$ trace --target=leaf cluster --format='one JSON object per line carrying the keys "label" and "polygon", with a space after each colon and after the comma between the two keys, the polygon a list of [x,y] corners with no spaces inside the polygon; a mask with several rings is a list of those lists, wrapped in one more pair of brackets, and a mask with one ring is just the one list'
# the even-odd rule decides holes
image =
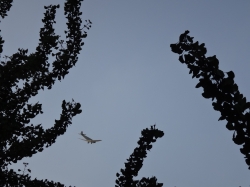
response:
{"label": "leaf cluster", "polygon": [[149,151],[152,147],[151,143],[156,142],[157,138],[159,138],[163,137],[164,133],[164,132],[159,130],[155,128],[155,125],[149,129],[147,128],[142,130],[141,135],[143,136],[139,139],[138,143],[139,147],[135,148],[129,159],[126,160],[129,161],[125,163],[125,169],[121,169],[120,172],[122,173],[117,173],[116,175],[118,179],[117,178],[115,187],[159,187],[163,186],[163,183],[158,183],[156,177],[146,178],[144,177],[140,180],[135,180],[132,178],[137,176],[139,171],[142,167],[143,165],[143,161],[147,156],[147,151]]}
{"label": "leaf cluster", "polygon": [[[62,111],[59,119],[57,119],[52,127],[48,129],[44,129],[40,124],[29,124],[31,119],[42,113],[42,105],[38,102],[34,104],[28,104],[30,98],[37,95],[39,90],[46,88],[51,89],[56,80],[61,80],[69,73],[69,69],[73,67],[76,63],[83,44],[82,39],[87,37],[87,32],[81,28],[82,21],[80,17],[82,13],[80,10],[82,0],[66,0],[64,9],[67,20],[66,42],[59,40],[60,36],[55,34],[54,27],[56,10],[60,5],[55,5],[45,6],[45,12],[42,21],[44,25],[40,30],[40,37],[38,45],[35,52],[28,55],[28,49],[18,49],[18,52],[9,57],[5,62],[1,61],[0,68],[0,161],[0,186],[65,186],[62,184],[43,180],[31,179],[29,175],[20,175],[12,170],[8,170],[8,165],[14,163],[26,157],[30,157],[55,143],[57,137],[64,134],[67,128],[71,123],[73,116],[81,113],[80,103],[62,101]],[[0,5],[0,14],[3,18],[7,15],[6,12],[10,9],[12,0],[2,0]],[[54,55],[57,57],[52,64],[52,70],[49,70],[50,63],[48,61],[49,55]],[[90,20],[85,20],[84,28],[89,29],[92,24]],[[0,36],[0,53],[2,53],[4,40]],[[19,87],[22,81],[23,86]],[[51,51],[59,51],[54,53]]]}
{"label": "leaf cluster", "polygon": [[200,44],[198,41],[194,43],[193,38],[188,35],[190,31],[186,31],[180,35],[178,43],[170,45],[172,52],[179,54],[179,60],[181,63],[185,63],[190,70],[189,74],[192,74],[192,78],[199,78],[199,82],[196,86],[196,88],[202,87],[203,91],[202,96],[207,99],[211,98],[213,102],[212,103],[214,110],[220,111],[221,115],[219,120],[227,120],[227,124],[226,126],[229,131],[234,131],[233,138],[234,143],[238,145],[243,145],[240,151],[244,156],[245,154],[246,164],[250,167],[250,104],[243,95],[238,91],[238,85],[234,81],[235,76],[233,71],[225,72],[219,69],[219,61],[216,56],[206,57],[205,55],[207,51],[204,43]]}
{"label": "leaf cluster", "polygon": [[0,15],[3,19],[6,15],[7,17],[7,13],[10,9],[12,5],[13,0],[1,0],[0,3]]}

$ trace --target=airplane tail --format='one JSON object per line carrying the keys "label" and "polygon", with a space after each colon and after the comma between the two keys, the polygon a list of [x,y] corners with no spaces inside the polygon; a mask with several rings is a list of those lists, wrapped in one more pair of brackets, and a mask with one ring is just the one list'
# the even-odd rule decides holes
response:
{"label": "airplane tail", "polygon": [[80,135],[85,135],[87,134],[83,134],[83,132],[82,130],[80,134],[79,132]]}

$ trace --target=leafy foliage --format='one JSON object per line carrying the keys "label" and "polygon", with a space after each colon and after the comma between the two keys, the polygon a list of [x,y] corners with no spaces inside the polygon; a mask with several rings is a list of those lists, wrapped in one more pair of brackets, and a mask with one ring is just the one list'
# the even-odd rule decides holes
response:
{"label": "leafy foliage", "polygon": [[143,164],[143,159],[147,157],[147,150],[149,151],[152,147],[151,143],[156,142],[157,138],[161,138],[164,134],[163,131],[161,131],[155,128],[155,125],[150,128],[151,129],[145,128],[147,129],[142,130],[141,134],[142,136],[138,142],[139,147],[135,148],[129,159],[127,159],[128,163],[125,163],[125,169],[120,169],[121,173],[122,174],[118,173],[115,175],[119,178],[116,180],[116,187],[162,187],[164,183],[157,183],[157,181],[156,177],[147,178],[143,177],[140,181],[136,180],[133,180],[133,177],[137,176],[140,169],[142,168]]}
{"label": "leafy foliage", "polygon": [[[1,61],[0,68],[0,159],[0,186],[29,186],[46,187],[50,186],[59,187],[64,187],[62,183],[45,180],[31,179],[31,170],[27,169],[28,173],[26,175],[26,168],[29,163],[24,163],[24,170],[20,175],[12,169],[8,170],[8,165],[15,163],[25,157],[30,157],[55,143],[57,137],[64,134],[67,128],[71,123],[73,116],[81,113],[80,103],[62,101],[62,112],[60,118],[55,120],[54,127],[45,130],[40,124],[30,124],[30,120],[43,113],[42,106],[39,102],[32,104],[28,103],[30,98],[37,95],[39,90],[46,88],[51,89],[56,80],[61,80],[69,73],[69,69],[75,65],[78,59],[77,55],[80,53],[83,44],[82,39],[87,37],[87,32],[82,28],[89,29],[92,24],[90,20],[85,20],[86,24],[81,28],[82,21],[80,17],[82,13],[80,12],[81,0],[66,0],[64,8],[65,15],[68,20],[67,25],[69,30],[65,31],[67,41],[59,40],[61,36],[54,34],[54,27],[56,10],[60,5],[52,5],[44,7],[46,11],[42,20],[44,27],[40,29],[40,37],[38,46],[36,48],[36,52],[28,55],[28,49],[18,49],[18,52],[7,58],[5,62]],[[142,136],[138,142],[139,146],[130,157],[125,165],[125,170],[121,169],[121,174],[117,173],[118,178],[116,182],[119,186],[154,187],[162,187],[163,183],[157,183],[156,177],[147,178],[143,178],[139,181],[133,180],[133,176],[137,175],[143,164],[143,159],[146,158],[147,153],[152,147],[151,143],[156,141],[157,138],[161,137],[165,134],[157,129],[153,125],[150,129],[143,129]],[[0,5],[0,14],[3,19],[12,6],[12,0],[2,0]],[[52,64],[52,71],[48,70],[51,64],[48,61],[50,55],[54,56],[55,60]],[[0,36],[0,54],[2,53],[4,40]],[[23,86],[19,88],[20,82],[23,82]],[[18,172],[22,171],[18,168]]]}
{"label": "leafy foliage", "polygon": [[6,15],[7,17],[7,13],[10,9],[12,5],[11,2],[12,4],[13,0],[1,0],[0,3],[0,15],[3,19]]}
{"label": "leafy foliage", "polygon": [[[82,13],[80,10],[82,0],[67,0],[64,7],[65,15],[68,21],[67,24],[68,30],[65,32],[67,41],[59,40],[60,36],[55,34],[53,26],[55,19],[56,10],[60,5],[52,5],[44,7],[46,11],[42,20],[44,27],[40,29],[40,37],[38,46],[36,48],[36,52],[28,55],[28,49],[18,49],[18,52],[12,55],[7,62],[1,61],[0,68],[0,147],[0,186],[35,186],[39,187],[52,186],[64,186],[63,184],[45,180],[31,180],[29,174],[21,175],[12,170],[8,170],[8,165],[14,163],[26,157],[30,157],[38,152],[43,151],[44,147],[49,147],[54,143],[57,137],[64,134],[67,128],[71,123],[73,116],[81,113],[80,103],[62,101],[62,112],[60,118],[56,120],[53,127],[45,130],[40,124],[36,125],[30,124],[30,120],[39,114],[42,114],[42,104],[38,103],[34,104],[28,104],[30,97],[38,95],[38,90],[46,88],[51,89],[56,80],[60,80],[68,74],[70,69],[75,65],[78,59],[77,55],[80,53],[83,44],[82,39],[87,37],[87,32],[81,28],[82,21],[80,17]],[[0,14],[3,19],[6,15],[7,11],[10,10],[12,0],[2,0],[0,6]],[[53,69],[49,71],[50,64],[48,60],[49,55],[55,56],[56,60],[52,64]],[[92,24],[90,20],[86,20],[84,28],[89,29]],[[0,53],[2,53],[4,40],[0,36]],[[21,80],[24,86],[21,88],[17,85]],[[52,54],[52,50],[57,52]]]}
{"label": "leafy foliage", "polygon": [[206,57],[205,55],[207,51],[204,43],[200,44],[197,42],[193,43],[193,38],[188,35],[190,31],[185,31],[179,38],[179,42],[175,44],[171,44],[170,46],[173,52],[179,54],[179,60],[181,63],[185,63],[190,70],[189,74],[192,74],[192,78],[199,78],[199,82],[196,86],[196,88],[202,87],[203,91],[202,96],[207,99],[211,98],[214,102],[212,103],[214,110],[221,111],[221,116],[218,120],[227,120],[227,124],[226,126],[228,130],[234,131],[233,138],[234,143],[240,145],[244,146],[239,150],[245,156],[246,162],[250,170],[250,106],[250,102],[247,102],[245,97],[238,91],[238,87],[234,80],[235,75],[232,71],[224,72],[219,69],[219,61],[216,56]]}

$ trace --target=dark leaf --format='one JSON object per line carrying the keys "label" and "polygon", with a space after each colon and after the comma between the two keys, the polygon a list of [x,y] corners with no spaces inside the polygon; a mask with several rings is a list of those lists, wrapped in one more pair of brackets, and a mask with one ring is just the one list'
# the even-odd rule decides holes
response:
{"label": "dark leaf", "polygon": [[235,130],[235,129],[232,123],[230,122],[228,122],[226,126],[227,129],[231,131],[231,130]]}
{"label": "dark leaf", "polygon": [[184,60],[182,55],[179,56],[179,61],[182,63],[184,63]]}
{"label": "dark leaf", "polygon": [[235,75],[233,71],[229,71],[228,73],[227,71],[228,76],[230,79],[234,79]]}
{"label": "dark leaf", "polygon": [[218,120],[219,121],[227,119],[224,117],[226,116],[221,116]]}
{"label": "dark leaf", "polygon": [[235,144],[240,145],[244,143],[244,135],[243,134],[239,134],[235,135],[235,131],[233,135],[233,140]]}

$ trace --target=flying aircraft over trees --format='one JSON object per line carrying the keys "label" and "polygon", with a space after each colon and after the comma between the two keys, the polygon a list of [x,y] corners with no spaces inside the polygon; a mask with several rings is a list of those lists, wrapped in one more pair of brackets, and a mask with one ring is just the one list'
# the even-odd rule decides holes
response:
{"label": "flying aircraft over trees", "polygon": [[[26,157],[31,157],[35,154],[54,144],[57,138],[65,133],[67,129],[72,122],[73,117],[82,112],[80,103],[73,102],[74,100],[67,102],[64,99],[61,106],[62,110],[59,120],[57,118],[51,128],[46,129],[40,124],[30,124],[30,120],[43,113],[42,106],[39,102],[32,104],[28,103],[29,99],[37,95],[39,90],[46,88],[51,89],[57,80],[61,81],[69,73],[69,69],[73,67],[78,60],[78,56],[84,44],[81,40],[87,37],[86,29],[90,29],[92,22],[89,20],[85,20],[85,26],[81,26],[82,21],[81,17],[82,13],[80,10],[82,0],[66,0],[64,6],[64,14],[68,20],[67,24],[68,28],[65,32],[67,41],[59,40],[60,36],[55,34],[53,26],[55,23],[55,17],[56,11],[59,5],[53,5],[45,6],[44,20],[41,21],[45,24],[40,30],[40,38],[35,52],[28,54],[28,49],[19,49],[16,53],[11,56],[6,56],[6,60],[0,62],[0,159],[0,186],[17,187],[15,186],[58,187],[64,187],[65,185],[58,182],[50,181],[46,179],[38,179],[30,176],[31,170],[26,168],[29,163],[24,163],[24,169],[21,174],[8,167]],[[117,173],[117,177],[116,184],[120,187],[131,183],[131,177],[136,176],[142,165],[143,158],[146,158],[146,151],[152,149],[152,144],[158,138],[163,136],[163,132],[151,127],[150,131],[147,129],[142,131],[142,136],[138,144],[141,146],[135,150],[129,161],[121,171],[121,174]],[[13,0],[1,0],[0,13],[1,19],[5,18],[12,5]],[[149,185],[153,187],[160,187],[163,183],[157,183],[157,178],[144,178],[140,181],[133,181],[133,184]],[[0,57],[2,56],[4,40],[0,35]],[[50,55],[55,56],[55,60],[50,64],[48,60]],[[23,86],[19,87],[18,83],[21,79]],[[85,139],[89,138],[84,133]],[[52,64],[52,70],[48,70]]]}

